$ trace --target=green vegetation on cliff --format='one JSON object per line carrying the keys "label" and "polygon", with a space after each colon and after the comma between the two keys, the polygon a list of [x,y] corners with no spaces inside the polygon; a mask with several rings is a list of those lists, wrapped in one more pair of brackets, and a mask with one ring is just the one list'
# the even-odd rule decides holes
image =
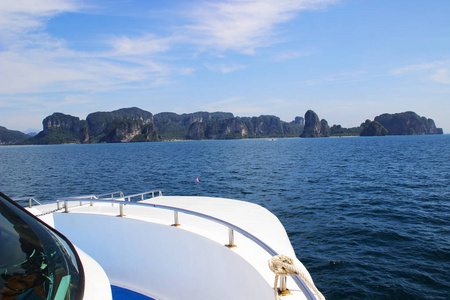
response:
{"label": "green vegetation on cliff", "polygon": [[360,134],[360,136],[383,136],[388,135],[388,130],[379,123],[380,122],[367,120],[366,121],[362,126],[362,130],[363,129]]}
{"label": "green vegetation on cliff", "polygon": [[305,114],[305,126],[303,131],[300,136],[300,137],[304,138],[327,137],[330,135],[330,129],[326,120],[322,119],[323,120],[319,120],[319,118],[317,114],[313,111],[312,110],[308,110]]}
{"label": "green vegetation on cliff", "polygon": [[4,127],[0,126],[0,143],[5,144],[12,144],[20,142],[30,137],[30,135],[28,135],[22,132],[13,130],[10,130]]}
{"label": "green vegetation on cliff", "polygon": [[363,127],[359,126],[361,127],[344,128],[340,125],[333,125],[330,129],[330,136],[360,136],[361,133],[363,129]]}
{"label": "green vegetation on cliff", "polygon": [[185,138],[188,139],[195,140],[204,139],[230,139],[253,138],[293,137],[298,137],[303,128],[303,125],[295,122],[288,123],[281,121],[279,117],[274,116],[262,115],[263,116],[248,118],[249,117],[224,119],[211,122],[198,122],[192,123]]}
{"label": "green vegetation on cliff", "polygon": [[383,114],[379,116],[375,117],[374,121],[378,122],[380,124],[388,131],[388,135],[413,135],[436,134],[442,134],[443,132],[441,128],[436,128],[434,121],[432,119],[428,119],[424,117],[421,117],[414,112],[409,111],[407,112],[392,114]]}
{"label": "green vegetation on cliff", "polygon": [[167,112],[163,112],[155,115],[154,118],[154,123],[157,131],[161,138],[165,140],[183,140],[187,138],[190,128],[193,123],[210,123],[227,119],[231,119],[235,117],[232,113],[222,112],[215,112],[211,113],[207,112],[199,112],[179,115],[179,114]]}
{"label": "green vegetation on cliff", "polygon": [[161,139],[159,135],[158,135],[155,127],[154,124],[148,124],[143,126],[142,126],[139,133],[134,136],[130,141],[131,142],[153,142],[160,141]]}
{"label": "green vegetation on cliff", "polygon": [[25,140],[21,141],[19,144],[27,145],[28,144],[40,145],[61,144],[80,143],[80,139],[79,135],[73,132],[68,129],[59,127],[54,127],[43,130],[35,136]]}
{"label": "green vegetation on cliff", "polygon": [[110,112],[97,112],[89,114],[86,119],[89,131],[89,135],[92,139],[91,142],[96,142],[101,141],[104,135],[105,135],[111,131],[111,123],[119,124],[117,120],[133,120],[140,121],[144,124],[153,123],[153,116],[151,113],[135,107],[131,108],[124,108]]}
{"label": "green vegetation on cliff", "polygon": [[[305,118],[297,117],[293,122],[282,122],[278,116],[264,115],[257,117],[234,117],[232,113],[220,112],[199,112],[181,115],[167,112],[153,115],[149,112],[134,107],[121,109],[110,112],[98,112],[89,114],[85,120],[81,120],[77,117],[60,113],[55,113],[43,119],[43,131],[34,137],[22,139],[29,136],[23,134],[17,137],[21,144],[52,144],[75,143],[111,143],[134,142],[149,142],[165,140],[182,140],[259,138],[304,137],[351,136],[372,136],[418,134],[443,134],[442,128],[436,128],[434,120],[419,116],[413,112],[407,112],[396,114],[385,114],[375,117],[374,121],[368,120],[359,127],[345,128],[339,125],[328,126],[328,122],[324,119],[320,120],[316,113],[311,110],[306,111]],[[6,139],[6,134],[18,133],[0,126],[0,137],[3,142],[14,141],[10,138]]]}
{"label": "green vegetation on cliff", "polygon": [[360,127],[348,128],[343,128],[338,125],[334,125],[331,129],[331,135],[334,136],[356,135],[365,136],[375,136],[398,135],[414,135],[437,134],[443,134],[442,128],[437,128],[433,120],[421,117],[414,112],[407,112],[392,114],[385,114],[375,117],[373,121],[367,119]]}

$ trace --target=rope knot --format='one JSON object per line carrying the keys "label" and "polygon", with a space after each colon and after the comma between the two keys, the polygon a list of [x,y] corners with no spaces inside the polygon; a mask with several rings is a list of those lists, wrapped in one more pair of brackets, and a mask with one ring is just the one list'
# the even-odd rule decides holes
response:
{"label": "rope knot", "polygon": [[305,282],[310,289],[315,292],[318,299],[323,300],[325,299],[315,286],[313,282],[298,268],[294,264],[293,259],[285,255],[278,255],[269,259],[268,263],[270,270],[274,272],[275,274],[274,289],[275,299],[280,299],[278,296],[278,292],[277,288],[279,276],[295,275],[299,275],[301,279]]}
{"label": "rope knot", "polygon": [[269,267],[273,273],[274,272],[277,275],[287,275],[294,274],[298,275],[300,272],[298,268],[294,266],[293,259],[285,255],[278,255],[269,259]]}

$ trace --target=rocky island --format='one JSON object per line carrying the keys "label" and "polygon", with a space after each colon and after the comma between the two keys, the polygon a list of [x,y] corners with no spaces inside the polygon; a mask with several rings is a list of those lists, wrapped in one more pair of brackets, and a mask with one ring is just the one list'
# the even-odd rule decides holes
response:
{"label": "rocky island", "polygon": [[443,130],[441,128],[437,128],[434,121],[425,117],[421,117],[414,112],[409,111],[407,112],[392,114],[385,114],[375,117],[374,121],[367,120],[366,122],[362,124],[363,130],[361,133],[362,136],[371,136],[394,135],[413,135],[436,134],[443,134]]}
{"label": "rocky island", "polygon": [[303,130],[304,122],[302,117],[298,117],[293,121],[289,123],[282,121],[277,116],[263,116],[248,118],[235,117],[232,113],[222,112],[199,112],[181,115],[169,112],[165,112],[154,115],[147,111],[134,107],[132,108],[125,108],[109,112],[97,112],[89,114],[85,120],[81,120],[77,117],[60,113],[55,113],[43,119],[43,129],[38,135],[22,140],[19,144],[51,144],[74,143],[106,143],[139,142],[174,140],[228,139],[245,138],[286,137],[298,137]]}
{"label": "rocky island", "polygon": [[432,119],[421,117],[413,112],[406,112],[394,114],[385,114],[375,117],[373,121],[367,120],[358,127],[346,128],[336,124],[330,127],[325,119],[320,119],[314,111],[308,110],[304,117],[297,117],[291,122],[282,121],[279,117],[268,115],[262,115],[258,117],[235,117],[232,113],[224,112],[198,112],[186,114],[179,114],[168,112],[154,114],[138,108],[124,108],[109,112],[95,112],[88,115],[85,120],[81,120],[77,117],[61,113],[54,113],[43,120],[43,130],[33,137],[0,127],[0,139],[3,143],[34,144],[94,143],[148,142],[174,140],[200,140],[258,138],[272,138],[295,137],[310,138],[336,136],[369,136],[404,135],[443,134],[443,130],[437,127]]}
{"label": "rocky island", "polygon": [[330,128],[328,125],[327,121],[325,119],[319,120],[319,118],[317,114],[313,111],[312,110],[308,110],[305,115],[305,126],[303,131],[300,137],[306,138],[319,137],[329,137],[330,135]]}

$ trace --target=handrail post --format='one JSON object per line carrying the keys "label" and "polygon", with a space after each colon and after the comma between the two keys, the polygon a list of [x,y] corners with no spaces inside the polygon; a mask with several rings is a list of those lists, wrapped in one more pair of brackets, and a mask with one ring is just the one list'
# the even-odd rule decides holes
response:
{"label": "handrail post", "polygon": [[57,204],[57,210],[61,209],[60,208],[60,201],[58,200],[56,200]]}
{"label": "handrail post", "polygon": [[234,243],[234,230],[230,227],[228,228],[229,234],[229,242],[226,246],[230,248],[235,247],[237,246]]}
{"label": "handrail post", "polygon": [[123,210],[124,204],[120,204],[120,214],[117,216],[122,217],[124,217],[125,216],[123,212]]}
{"label": "handrail post", "polygon": [[287,276],[285,275],[280,275],[280,291],[282,295],[287,293],[287,286],[286,288]]}
{"label": "handrail post", "polygon": [[171,225],[176,227],[180,226],[179,221],[179,216],[178,211],[174,210],[174,223],[175,224]]}
{"label": "handrail post", "polygon": [[32,208],[32,200],[30,197],[29,202],[29,208]]}
{"label": "handrail post", "polygon": [[64,201],[65,213],[69,213],[69,210],[68,201]]}

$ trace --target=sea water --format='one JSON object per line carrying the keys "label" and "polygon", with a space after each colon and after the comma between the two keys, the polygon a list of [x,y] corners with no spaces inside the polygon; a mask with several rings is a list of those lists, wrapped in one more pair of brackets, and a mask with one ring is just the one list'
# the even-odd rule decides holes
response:
{"label": "sea water", "polygon": [[259,204],[273,212],[285,226],[297,255],[310,272],[316,284],[327,299],[450,299],[450,135],[402,136],[304,139],[197,141],[146,143],[0,147],[0,190],[11,197],[34,197],[44,202],[54,200],[59,197],[120,191],[130,194],[161,188],[164,195],[197,195],[197,184],[194,178],[199,177],[199,195],[238,199]]}

